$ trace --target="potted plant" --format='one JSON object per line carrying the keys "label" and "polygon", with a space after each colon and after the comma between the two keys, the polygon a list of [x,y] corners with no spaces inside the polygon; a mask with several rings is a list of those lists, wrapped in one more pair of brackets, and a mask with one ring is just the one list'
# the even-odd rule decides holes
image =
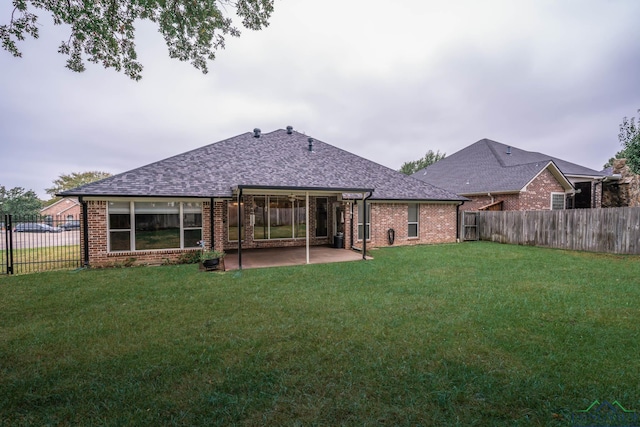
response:
{"label": "potted plant", "polygon": [[225,252],[211,249],[207,250],[204,249],[204,242],[201,242],[202,249],[200,253],[200,264],[202,269],[207,270],[215,270],[219,269],[220,261],[225,256]]}

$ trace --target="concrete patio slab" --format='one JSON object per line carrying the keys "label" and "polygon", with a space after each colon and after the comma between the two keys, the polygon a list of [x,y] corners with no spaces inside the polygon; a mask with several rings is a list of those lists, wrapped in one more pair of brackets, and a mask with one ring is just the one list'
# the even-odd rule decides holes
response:
{"label": "concrete patio slab", "polygon": [[[242,269],[261,268],[279,266],[302,265],[306,264],[306,247],[292,247],[290,248],[242,249]],[[314,246],[310,248],[310,264],[316,264],[362,260],[362,253],[352,250],[334,248],[326,246]],[[234,270],[238,270],[238,253],[235,251],[227,251],[224,261],[226,271]]]}

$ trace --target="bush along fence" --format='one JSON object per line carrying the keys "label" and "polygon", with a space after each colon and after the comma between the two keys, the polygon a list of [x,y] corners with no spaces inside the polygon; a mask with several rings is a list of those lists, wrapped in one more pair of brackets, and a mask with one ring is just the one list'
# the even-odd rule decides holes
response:
{"label": "bush along fence", "polygon": [[523,245],[531,245],[573,250],[621,254],[640,254],[640,208],[621,208],[585,209],[543,211],[479,211],[479,236],[480,240]]}
{"label": "bush along fence", "polygon": [[0,214],[0,274],[18,274],[49,270],[77,268],[81,266],[80,237],[80,223],[79,218],[72,216],[57,217],[34,215],[36,216],[18,216],[7,214]]}

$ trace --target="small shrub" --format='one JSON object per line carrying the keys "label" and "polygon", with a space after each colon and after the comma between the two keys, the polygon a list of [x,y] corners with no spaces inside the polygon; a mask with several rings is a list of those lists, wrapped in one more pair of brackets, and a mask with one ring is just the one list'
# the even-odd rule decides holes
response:
{"label": "small shrub", "polygon": [[177,264],[194,264],[199,262],[200,260],[200,252],[198,251],[191,251],[193,252],[188,252],[180,254],[176,261]]}

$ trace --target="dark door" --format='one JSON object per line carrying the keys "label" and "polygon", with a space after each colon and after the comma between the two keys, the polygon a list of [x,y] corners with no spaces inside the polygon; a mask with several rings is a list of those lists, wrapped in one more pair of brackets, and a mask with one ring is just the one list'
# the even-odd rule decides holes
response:
{"label": "dark door", "polygon": [[574,205],[576,209],[590,208],[592,207],[591,200],[591,182],[578,182],[574,184],[575,189],[576,187],[575,201]]}

